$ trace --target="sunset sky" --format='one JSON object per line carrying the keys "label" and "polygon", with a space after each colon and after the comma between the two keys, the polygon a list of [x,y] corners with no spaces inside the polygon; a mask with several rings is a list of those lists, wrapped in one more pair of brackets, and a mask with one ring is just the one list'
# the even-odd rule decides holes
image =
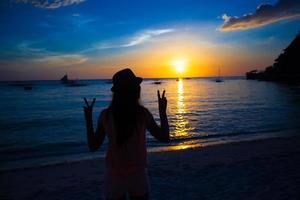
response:
{"label": "sunset sky", "polygon": [[249,1],[239,0],[153,0],[149,1],[137,0],[47,0],[3,0],[0,4],[0,80],[11,80],[58,79],[66,73],[72,78],[85,79],[110,78],[116,71],[125,67],[130,67],[141,77],[168,77],[189,76],[196,77],[217,76],[219,66],[223,76],[243,75],[247,71],[254,69],[262,69],[271,64],[278,55],[290,42],[296,35],[300,29],[300,0],[253,0]]}

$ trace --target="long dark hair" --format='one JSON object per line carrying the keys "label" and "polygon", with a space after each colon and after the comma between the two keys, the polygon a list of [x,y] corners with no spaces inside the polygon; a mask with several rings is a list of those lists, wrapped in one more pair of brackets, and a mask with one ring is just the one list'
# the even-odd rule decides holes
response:
{"label": "long dark hair", "polygon": [[116,128],[117,136],[117,142],[118,146],[124,146],[127,142],[130,137],[135,133],[138,127],[139,118],[138,116],[142,109],[142,107],[139,102],[141,89],[139,85],[135,88],[130,88],[117,91],[114,91],[112,101],[109,107],[110,110],[112,111],[114,123]]}

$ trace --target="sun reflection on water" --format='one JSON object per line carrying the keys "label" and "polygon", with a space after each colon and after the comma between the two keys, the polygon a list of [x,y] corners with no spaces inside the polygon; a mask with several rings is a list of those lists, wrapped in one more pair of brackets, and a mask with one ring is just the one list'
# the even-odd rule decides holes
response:
{"label": "sun reflection on water", "polygon": [[176,110],[177,108],[176,114],[176,118],[174,134],[176,137],[180,137],[187,136],[188,134],[188,128],[189,122],[186,118],[185,115],[186,111],[184,97],[184,86],[182,78],[177,81],[177,103]]}

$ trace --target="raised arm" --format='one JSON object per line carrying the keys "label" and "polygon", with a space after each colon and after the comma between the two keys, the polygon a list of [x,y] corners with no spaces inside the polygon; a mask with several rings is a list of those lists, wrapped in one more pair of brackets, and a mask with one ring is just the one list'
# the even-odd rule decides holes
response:
{"label": "raised arm", "polygon": [[160,118],[160,122],[161,126],[159,127],[155,121],[151,113],[149,113],[150,117],[150,119],[148,127],[149,132],[158,140],[165,143],[169,143],[170,142],[169,129],[168,121],[166,112],[167,104],[167,100],[165,96],[165,91],[163,91],[162,97],[160,97],[160,93],[158,89],[157,93],[158,101],[159,112]]}
{"label": "raised arm", "polygon": [[96,99],[94,98],[91,104],[89,106],[89,104],[85,97],[84,100],[86,104],[86,106],[83,106],[84,110],[86,124],[87,138],[88,146],[91,152],[95,152],[101,146],[103,142],[105,137],[104,124],[104,111],[102,111],[99,117],[97,125],[96,131],[94,134],[93,122],[92,111],[93,113],[93,108]]}

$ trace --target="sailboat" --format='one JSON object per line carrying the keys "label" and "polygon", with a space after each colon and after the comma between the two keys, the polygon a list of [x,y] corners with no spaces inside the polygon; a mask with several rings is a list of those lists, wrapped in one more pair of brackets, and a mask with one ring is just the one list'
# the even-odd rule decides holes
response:
{"label": "sailboat", "polygon": [[69,84],[68,82],[67,86],[72,87],[77,87],[86,86],[88,85],[82,82],[77,81],[79,80],[69,80]]}
{"label": "sailboat", "polygon": [[69,80],[67,74],[65,74],[60,80],[62,84],[68,84],[69,82]]}
{"label": "sailboat", "polygon": [[85,86],[88,85],[82,82],[80,82],[76,80],[72,80],[68,79],[67,73],[66,75],[65,75],[60,79],[61,83],[66,85],[70,87],[76,87]]}
{"label": "sailboat", "polygon": [[223,80],[220,76],[220,68],[219,66],[218,72],[218,76],[215,80],[215,82],[223,82]]}

